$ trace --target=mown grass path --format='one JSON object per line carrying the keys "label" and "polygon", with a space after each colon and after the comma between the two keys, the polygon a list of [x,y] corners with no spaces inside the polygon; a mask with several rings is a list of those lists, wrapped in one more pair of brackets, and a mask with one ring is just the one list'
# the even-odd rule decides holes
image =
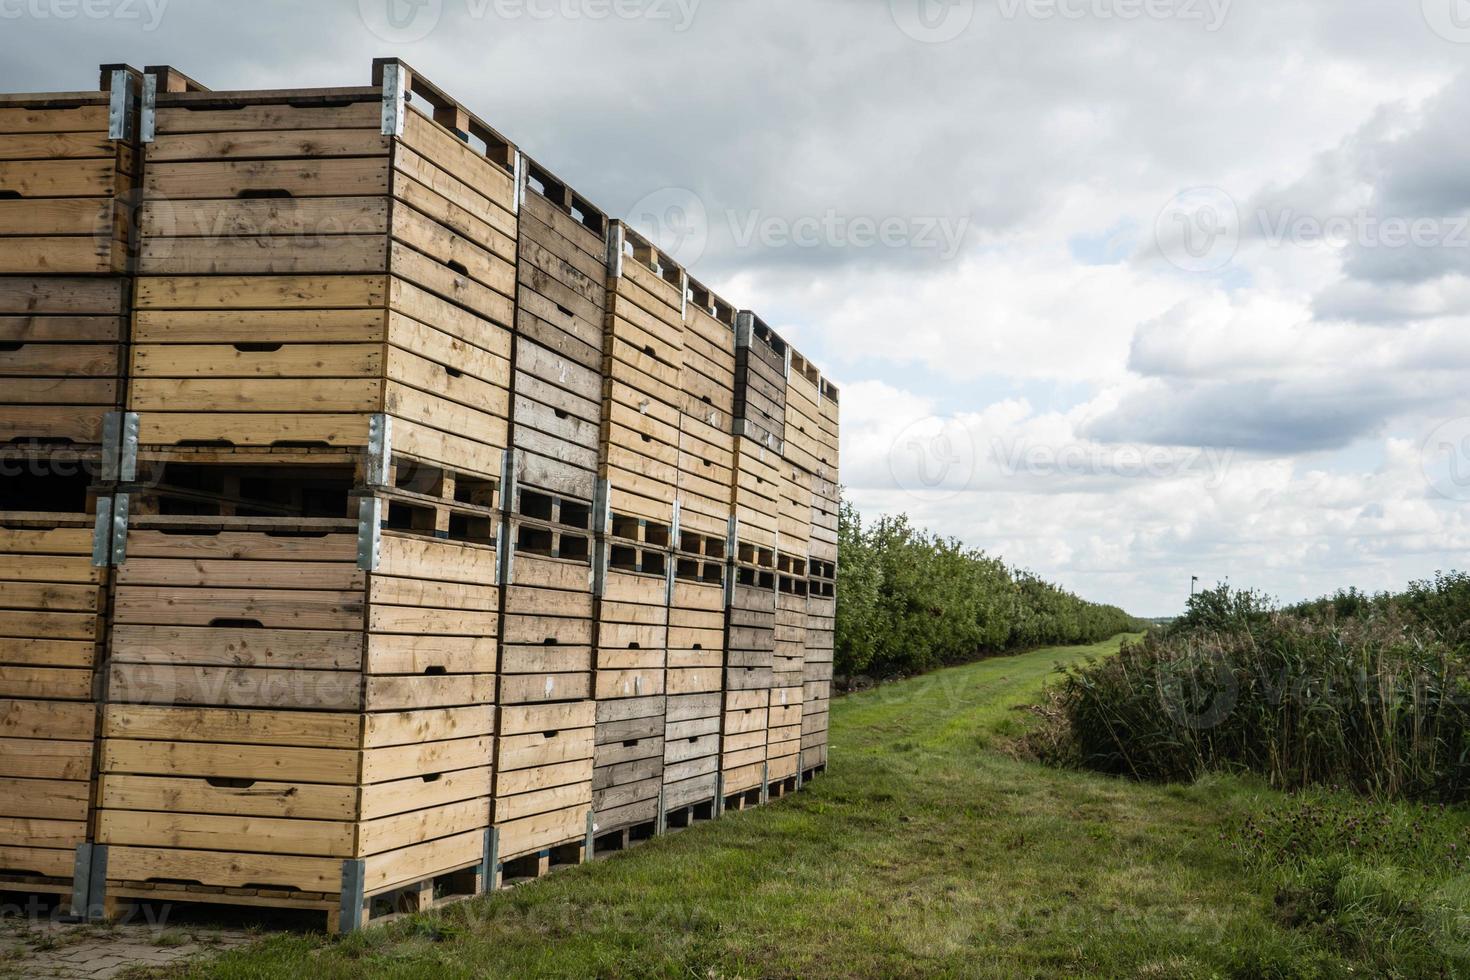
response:
{"label": "mown grass path", "polygon": [[1053,649],[951,669],[840,700],[833,706],[830,772],[794,798],[657,840],[624,856],[555,874],[539,883],[342,940],[287,934],[165,976],[338,978],[507,976],[818,977],[1093,975],[1204,976],[1244,973],[1321,954],[1272,921],[1269,900],[1247,882],[1220,835],[1239,824],[1255,790],[1229,780],[1176,788],[1144,786],[1017,761],[995,748],[1056,665],[1116,650],[1117,640],[1089,648]]}

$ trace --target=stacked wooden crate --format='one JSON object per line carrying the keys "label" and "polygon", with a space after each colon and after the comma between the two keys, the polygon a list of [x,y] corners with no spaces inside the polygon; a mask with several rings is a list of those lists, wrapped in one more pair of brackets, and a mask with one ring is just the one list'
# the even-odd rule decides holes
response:
{"label": "stacked wooden crate", "polygon": [[138,899],[277,906],[325,912],[333,929],[527,877],[781,791],[824,764],[836,553],[836,392],[756,316],[727,304],[621,222],[615,222],[406,65],[383,58],[366,87],[213,92],[170,68],[106,67],[100,93],[0,97],[0,445],[9,473],[0,485],[0,854],[0,885],[71,894],[76,907],[105,914]]}
{"label": "stacked wooden crate", "polygon": [[597,474],[605,303],[605,216],[539,165],[523,158],[511,440],[514,451],[508,505],[495,813],[498,855],[509,879],[582,858],[591,807],[596,706],[594,687],[593,503]]}
{"label": "stacked wooden crate", "polygon": [[736,361],[732,507],[732,565],[727,614],[725,698],[722,722],[721,768],[725,803],[739,806],[764,800],[767,787],[767,748],[776,646],[776,560],[781,510],[780,444],[784,425],[785,343],[751,312],[740,312],[736,318]]}
{"label": "stacked wooden crate", "polygon": [[687,290],[683,360],[680,375],[679,523],[670,606],[664,784],[665,821],[681,826],[696,818],[714,815],[720,793],[719,763],[725,640],[725,589],[728,576],[735,379],[734,308],[692,279]]}
{"label": "stacked wooden crate", "polygon": [[824,771],[827,763],[827,727],[833,670],[840,493],[838,482],[839,414],[839,390],[829,379],[821,378],[818,385],[818,470],[812,474],[812,506],[806,651],[804,667],[804,700],[802,730],[802,772],[804,779]]}
{"label": "stacked wooden crate", "polygon": [[96,722],[94,685],[107,609],[107,569],[94,564],[94,528],[109,529],[123,387],[131,268],[132,197],[137,179],[137,136],[141,73],[125,66],[103,66],[99,91],[0,97],[0,468],[0,742],[0,888],[71,895],[78,912],[86,905]]}
{"label": "stacked wooden crate", "polygon": [[163,78],[145,114],[144,194],[129,407],[137,416],[139,479],[124,547],[113,554],[117,583],[102,736],[97,839],[106,887],[91,902],[157,898],[326,909],[333,924],[359,924],[380,895],[420,908],[438,888],[463,893],[484,885],[490,826],[500,603],[498,538],[507,430],[517,231],[514,151],[498,135],[398,61],[376,62],[371,88],[215,93]]}
{"label": "stacked wooden crate", "polygon": [[640,836],[657,829],[663,780],[669,605],[672,579],[680,437],[680,375],[684,344],[685,276],[681,268],[621,222],[610,223],[607,252],[607,297],[599,493],[595,518],[598,529],[597,743],[594,782],[594,831],[604,847],[623,846],[629,833]]}

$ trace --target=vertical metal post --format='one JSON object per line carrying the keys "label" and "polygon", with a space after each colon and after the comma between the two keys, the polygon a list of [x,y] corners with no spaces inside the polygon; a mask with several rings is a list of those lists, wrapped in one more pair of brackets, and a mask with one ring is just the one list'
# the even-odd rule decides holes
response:
{"label": "vertical metal post", "polygon": [[343,861],[340,900],[340,932],[347,933],[359,930],[365,925],[363,919],[365,900],[365,861],[361,859],[347,859]]}

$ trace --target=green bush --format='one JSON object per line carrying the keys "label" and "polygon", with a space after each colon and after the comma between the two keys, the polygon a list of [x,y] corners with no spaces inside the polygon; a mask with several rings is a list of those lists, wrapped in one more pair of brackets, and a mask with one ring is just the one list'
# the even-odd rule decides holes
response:
{"label": "green bush", "polygon": [[1450,575],[1414,585],[1403,595],[1367,597],[1351,592],[1278,612],[1256,593],[1219,589],[1197,596],[1183,619],[1124,647],[1119,656],[1070,670],[1059,687],[1073,758],[1090,768],[1148,779],[1187,780],[1213,769],[1255,771],[1281,789],[1334,784],[1384,798],[1463,800],[1470,796],[1470,661],[1463,642],[1467,589],[1465,576]]}
{"label": "green bush", "polygon": [[1026,572],[1009,569],[1001,560],[913,527],[906,516],[883,517],[866,526],[850,503],[844,500],[840,509],[835,665],[837,675],[883,678],[910,675],[981,656],[1051,645],[1091,643],[1143,628],[1119,608],[1089,603]]}

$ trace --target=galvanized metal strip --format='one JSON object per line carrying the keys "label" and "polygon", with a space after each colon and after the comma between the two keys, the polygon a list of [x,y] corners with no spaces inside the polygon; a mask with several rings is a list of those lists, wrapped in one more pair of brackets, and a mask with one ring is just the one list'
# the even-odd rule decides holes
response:
{"label": "galvanized metal strip", "polygon": [[511,539],[512,528],[508,520],[502,519],[497,537],[498,559],[497,580],[499,585],[503,587],[511,585],[514,577],[514,545]]}
{"label": "galvanized metal strip", "polygon": [[113,510],[113,498],[109,496],[102,496],[97,498],[93,538],[92,566],[102,568],[109,567],[111,563],[113,544],[112,532]]}
{"label": "galvanized metal strip", "polygon": [[103,421],[101,455],[98,478],[101,483],[116,483],[119,479],[120,446],[122,438],[123,412],[109,412],[104,415]]}
{"label": "galvanized metal strip", "polygon": [[716,792],[712,814],[714,819],[720,819],[724,813],[724,779],[723,770],[716,771]]}
{"label": "galvanized metal strip", "polygon": [[754,314],[750,312],[738,312],[736,318],[736,347],[749,347],[753,346],[754,328]]}
{"label": "galvanized metal strip", "polygon": [[125,563],[127,556],[127,538],[130,510],[130,494],[120,493],[113,498],[113,509],[111,525],[111,563],[115,566],[120,566]]}
{"label": "galvanized metal strip", "polygon": [[607,272],[610,278],[617,279],[622,277],[623,271],[625,228],[621,222],[614,222],[607,238]]}
{"label": "galvanized metal strip", "polygon": [[525,195],[528,176],[524,156],[518,148],[515,152],[514,167],[515,188],[513,200],[513,213],[518,215],[525,200]]}
{"label": "galvanized metal strip", "polygon": [[369,417],[369,440],[365,479],[366,484],[371,487],[385,487],[389,485],[392,459],[392,418],[386,414],[378,413]]}
{"label": "galvanized metal strip", "polygon": [[71,903],[71,916],[84,920],[88,917],[89,891],[93,844],[84,842],[77,845],[74,865],[73,884]]}
{"label": "galvanized metal strip", "polygon": [[345,859],[342,866],[340,901],[340,931],[344,933],[361,930],[365,924],[363,920],[365,901],[365,861],[361,859]]}
{"label": "galvanized metal strip", "polygon": [[88,869],[87,898],[84,916],[88,921],[99,921],[104,917],[109,845],[93,844]]}
{"label": "galvanized metal strip", "polygon": [[607,540],[600,538],[594,542],[593,557],[593,595],[599,599],[603,597],[605,592],[609,557]]}
{"label": "galvanized metal strip", "polygon": [[376,571],[380,561],[382,512],[384,502],[381,498],[366,496],[359,499],[357,558],[357,568],[370,572]]}
{"label": "galvanized metal strip", "polygon": [[589,809],[586,818],[586,824],[583,859],[584,863],[592,861],[595,856],[595,834],[597,828],[594,811]]}
{"label": "galvanized metal strip", "polygon": [[500,498],[500,510],[505,513],[515,513],[518,481],[519,458],[515,449],[506,449],[502,455]]}
{"label": "galvanized metal strip", "polygon": [[132,140],[134,133],[134,90],[132,74],[125,69],[114,69],[110,74],[109,121],[109,131],[108,136],[110,140]]}
{"label": "galvanized metal strip", "polygon": [[144,143],[150,143],[154,141],[156,133],[156,111],[158,80],[157,76],[151,73],[144,76],[143,82],[140,121],[139,142]]}
{"label": "galvanized metal strip", "polygon": [[502,864],[499,857],[500,849],[500,829],[492,827],[489,831],[489,848],[487,862],[490,871],[489,884],[486,890],[491,891],[498,889],[501,883]]}
{"label": "galvanized metal strip", "polygon": [[769,762],[763,762],[763,770],[762,781],[760,789],[760,801],[762,805],[769,803]]}
{"label": "galvanized metal strip", "polygon": [[398,137],[403,135],[407,106],[407,78],[402,66],[396,63],[384,64],[382,84],[382,97],[381,134]]}
{"label": "galvanized metal strip", "polygon": [[657,815],[655,825],[655,835],[661,835],[667,833],[667,804],[664,788],[661,787],[657,800]]}
{"label": "galvanized metal strip", "polygon": [[610,499],[611,489],[609,479],[601,478],[597,482],[595,492],[592,518],[594,533],[601,534],[610,534],[611,526]]}
{"label": "galvanized metal strip", "polygon": [[135,482],[138,478],[138,465],[140,434],[140,418],[138,412],[127,412],[122,415],[119,453],[118,478],[120,482]]}

